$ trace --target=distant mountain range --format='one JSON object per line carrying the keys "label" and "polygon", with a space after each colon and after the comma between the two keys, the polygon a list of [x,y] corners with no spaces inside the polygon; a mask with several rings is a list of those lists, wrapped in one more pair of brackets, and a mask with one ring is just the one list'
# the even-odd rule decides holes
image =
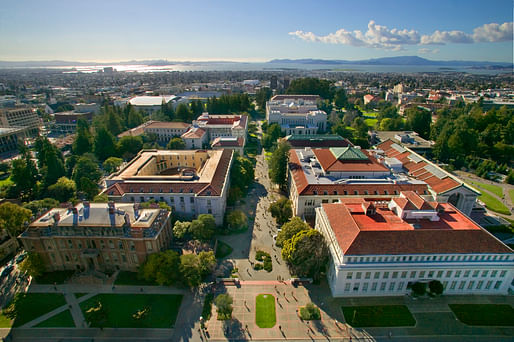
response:
{"label": "distant mountain range", "polygon": [[502,67],[512,67],[513,63],[501,62],[475,61],[462,61],[458,60],[448,61],[443,61],[431,60],[416,56],[399,56],[397,57],[387,57],[362,60],[335,60],[313,59],[275,59],[268,62],[271,63],[276,63],[285,64],[289,63],[300,64],[316,64],[339,65],[344,65],[348,64],[357,65],[404,65],[435,66],[452,66],[461,67],[465,66],[476,67],[497,66]]}
{"label": "distant mountain range", "polygon": [[[512,68],[514,63],[500,62],[476,61],[462,61],[458,60],[450,61],[443,61],[431,60],[416,56],[398,56],[396,57],[388,57],[360,60],[336,60],[314,59],[274,59],[265,63],[274,65],[279,64],[332,65],[394,65],[417,66],[435,66],[485,68]],[[113,62],[85,62],[69,61],[54,60],[50,61],[0,61],[0,68],[15,68],[34,67],[38,68],[57,67],[112,65],[146,65],[159,66],[179,64],[184,65],[227,63],[239,64],[243,62],[218,61],[202,62],[182,62],[162,60],[149,60],[135,61]],[[251,64],[253,63],[244,62],[246,64]]]}

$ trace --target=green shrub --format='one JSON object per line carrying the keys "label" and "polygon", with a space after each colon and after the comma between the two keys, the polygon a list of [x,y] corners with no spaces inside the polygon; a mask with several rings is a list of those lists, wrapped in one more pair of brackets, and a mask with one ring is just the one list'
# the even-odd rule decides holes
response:
{"label": "green shrub", "polygon": [[204,319],[204,321],[208,321],[210,319],[212,311],[212,305],[214,297],[214,294],[210,293],[208,293],[205,298],[203,306],[202,315],[202,316]]}
{"label": "green shrub", "polygon": [[253,268],[255,269],[253,270],[261,270],[263,269],[263,265],[259,263],[255,263],[257,264],[254,264]]}
{"label": "green shrub", "polygon": [[272,262],[271,257],[266,257],[264,261],[263,266],[264,270],[268,271],[266,272],[271,272],[273,268],[272,267]]}
{"label": "green shrub", "polygon": [[259,250],[256,253],[256,260],[259,261],[263,261],[264,257],[269,254],[263,251]]}
{"label": "green shrub", "polygon": [[300,310],[300,316],[302,320],[320,320],[321,318],[320,310],[312,303],[307,303],[305,307],[301,307]]}
{"label": "green shrub", "polygon": [[412,290],[413,294],[417,296],[421,296],[425,294],[426,292],[426,283],[416,282],[416,283],[412,285]]}

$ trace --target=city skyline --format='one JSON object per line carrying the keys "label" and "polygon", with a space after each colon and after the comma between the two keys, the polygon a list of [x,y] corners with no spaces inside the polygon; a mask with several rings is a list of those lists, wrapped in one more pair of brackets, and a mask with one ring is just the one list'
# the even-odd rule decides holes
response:
{"label": "city skyline", "polygon": [[498,1],[492,5],[480,1],[434,2],[421,4],[402,1],[386,8],[377,1],[353,3],[329,1],[320,6],[308,1],[286,2],[261,2],[256,6],[247,2],[233,3],[227,1],[184,3],[153,1],[143,7],[134,1],[122,1],[75,3],[48,1],[44,3],[28,0],[5,4],[0,14],[0,43],[3,47],[0,60],[22,61],[28,60],[119,61],[154,59],[165,59],[177,61],[214,61],[221,60],[255,62],[267,61],[276,58],[309,58],[354,60],[405,55],[416,55],[435,60],[478,60],[512,62],[512,1]]}

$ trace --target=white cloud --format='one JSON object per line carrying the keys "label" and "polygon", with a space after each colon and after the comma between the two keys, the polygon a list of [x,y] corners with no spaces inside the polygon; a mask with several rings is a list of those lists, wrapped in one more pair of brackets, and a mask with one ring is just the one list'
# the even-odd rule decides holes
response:
{"label": "white cloud", "polygon": [[[441,31],[437,30],[429,35],[420,35],[418,31],[414,30],[391,28],[376,24],[372,19],[368,24],[368,30],[364,33],[358,30],[350,31],[342,28],[333,33],[325,35],[317,35],[312,32],[307,32],[299,30],[288,34],[306,41],[357,46],[396,50],[402,50],[405,45],[444,45],[450,43],[466,43],[468,44],[478,42],[499,42],[512,40],[513,22],[507,22],[502,24],[492,23],[475,28],[473,34],[466,33],[462,31],[455,30],[451,31]],[[427,49],[426,50],[420,49],[421,53],[437,53],[438,49],[431,50]]]}

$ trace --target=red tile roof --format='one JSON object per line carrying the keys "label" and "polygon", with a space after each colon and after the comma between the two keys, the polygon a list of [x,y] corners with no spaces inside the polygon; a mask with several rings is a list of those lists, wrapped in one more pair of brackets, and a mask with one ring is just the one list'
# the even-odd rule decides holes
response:
{"label": "red tile roof", "polygon": [[186,132],[182,135],[182,138],[187,139],[199,139],[203,137],[206,133],[207,132],[203,129],[199,128],[192,128]]}
{"label": "red tile roof", "polygon": [[349,184],[339,184],[335,183],[329,184],[309,184],[307,179],[303,171],[297,154],[294,150],[290,150],[289,155],[289,168],[290,170],[299,195],[323,195],[326,191],[328,195],[342,195],[340,196],[347,195],[367,195],[371,196],[376,195],[392,195],[401,191],[413,191],[424,195],[428,190],[427,184],[373,184],[369,183]]}
{"label": "red tile roof", "polygon": [[[344,254],[351,255],[382,255],[452,253],[512,253],[511,249],[481,228],[450,204],[439,204],[444,210],[439,221],[419,220],[402,220],[387,208],[383,206],[377,206],[376,214],[368,215],[363,214],[362,203],[363,199],[354,199],[342,198],[340,203],[322,204],[322,210],[326,213],[328,220],[340,247]],[[411,224],[417,224],[416,229]]]}
{"label": "red tile roof", "polygon": [[386,172],[390,170],[387,167],[381,164],[365,150],[361,150],[367,157],[368,155],[368,160],[348,160],[342,161],[337,159],[332,152],[328,149],[313,149],[313,153],[314,153],[318,161],[325,172],[329,171],[340,172],[373,172],[371,171]]}
{"label": "red tile roof", "polygon": [[220,137],[216,137],[218,138],[215,138],[211,146],[214,147],[243,147],[244,145],[244,140],[241,136],[236,139],[232,139],[226,140],[228,139],[223,139]]}
{"label": "red tile roof", "polygon": [[296,95],[286,94],[282,94],[280,95],[276,95],[271,98],[270,101],[281,101],[290,99],[295,100],[301,99],[306,100],[312,101],[316,101],[321,98],[320,97],[319,95]]}

